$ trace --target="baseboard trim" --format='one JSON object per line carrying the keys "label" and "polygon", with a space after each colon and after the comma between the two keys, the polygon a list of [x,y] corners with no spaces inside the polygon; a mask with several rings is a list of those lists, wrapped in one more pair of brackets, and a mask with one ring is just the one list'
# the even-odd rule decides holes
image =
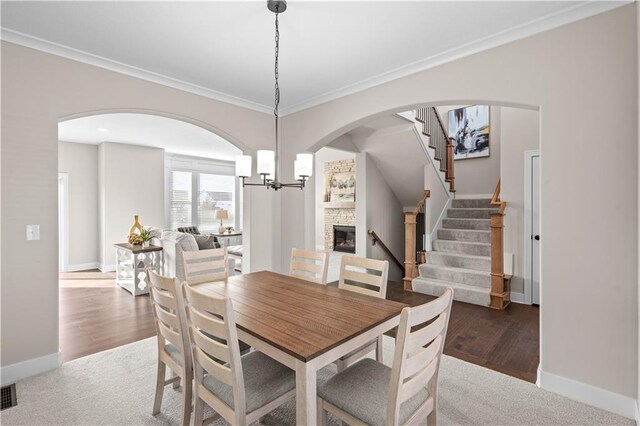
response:
{"label": "baseboard trim", "polygon": [[624,395],[619,394],[557,375],[543,371],[539,366],[537,384],[540,388],[595,407],[620,415],[633,420],[637,415],[637,405],[635,399]]}
{"label": "baseboard trim", "polygon": [[636,425],[640,425],[640,400],[639,400],[635,408],[635,419]]}
{"label": "baseboard trim", "polygon": [[94,269],[98,269],[100,266],[99,262],[88,262],[90,263],[75,264],[71,265],[67,265],[67,269],[66,272],[73,272],[87,270]]}
{"label": "baseboard trim", "polygon": [[0,374],[0,382],[2,386],[8,385],[16,382],[19,380],[39,374],[58,368],[61,364],[61,353],[59,350],[58,352],[32,359],[4,366],[1,367]]}
{"label": "baseboard trim", "polygon": [[511,292],[510,297],[511,302],[516,303],[522,304],[526,304],[525,301],[524,293],[515,292]]}
{"label": "baseboard trim", "polygon": [[97,267],[103,272],[112,272],[116,270],[116,265],[109,265],[101,264]]}
{"label": "baseboard trim", "polygon": [[493,194],[460,194],[456,193],[455,195],[455,199],[461,200],[468,199],[491,199],[493,196]]}

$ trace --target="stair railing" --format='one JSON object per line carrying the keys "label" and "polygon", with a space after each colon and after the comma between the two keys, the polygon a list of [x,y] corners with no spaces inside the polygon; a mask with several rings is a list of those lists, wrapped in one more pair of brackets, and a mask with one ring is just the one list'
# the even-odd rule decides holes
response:
{"label": "stair railing", "polygon": [[369,228],[368,233],[372,238],[372,242],[374,246],[377,243],[380,247],[394,262],[401,270],[403,277],[405,274],[405,269],[404,265],[400,262],[387,246],[377,234],[376,232]]}
{"label": "stair railing", "polygon": [[501,310],[505,309],[510,302],[510,277],[506,277],[504,273],[504,247],[503,243],[504,239],[504,218],[506,205],[505,201],[500,200],[501,184],[499,180],[493,195],[490,204],[498,207],[498,212],[491,214],[491,276],[490,307],[494,309]]}
{"label": "stair railing", "polygon": [[439,168],[445,175],[445,181],[449,183],[449,192],[455,192],[454,154],[454,139],[447,136],[447,132],[439,113],[435,107],[426,107],[415,110],[415,116],[416,120],[422,123],[422,133],[429,137],[429,147],[435,150],[435,158],[440,164]]}
{"label": "stair railing", "polygon": [[430,194],[430,190],[425,190],[422,196],[413,211],[404,213],[405,217],[405,256],[404,269],[405,271],[403,280],[404,284],[404,289],[408,291],[412,291],[412,280],[419,275],[416,259],[416,234],[417,216],[422,210]]}

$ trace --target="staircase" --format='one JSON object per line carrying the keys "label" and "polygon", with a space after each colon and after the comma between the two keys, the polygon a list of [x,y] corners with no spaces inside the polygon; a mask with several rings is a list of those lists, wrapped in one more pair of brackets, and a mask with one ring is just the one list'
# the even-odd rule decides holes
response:
{"label": "staircase", "polygon": [[412,290],[439,297],[447,287],[454,287],[454,300],[485,306],[491,306],[491,213],[498,213],[499,208],[491,204],[491,199],[466,199],[452,201],[452,207],[448,209],[446,217],[442,222],[442,228],[437,233],[437,239],[432,244],[432,251],[428,252],[426,263],[419,265],[419,276],[412,280]]}

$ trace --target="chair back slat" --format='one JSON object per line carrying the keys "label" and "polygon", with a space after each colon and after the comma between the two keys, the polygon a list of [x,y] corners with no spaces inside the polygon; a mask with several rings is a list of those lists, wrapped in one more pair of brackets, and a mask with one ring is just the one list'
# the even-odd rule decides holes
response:
{"label": "chair back slat", "polygon": [[424,422],[426,418],[437,405],[437,387],[438,373],[442,352],[444,345],[453,297],[453,289],[447,288],[442,296],[430,303],[402,310],[396,341],[396,345],[390,383],[386,422],[390,424],[397,424],[399,420],[399,414],[402,403],[424,390],[428,390],[428,398],[416,410],[410,417],[410,423],[417,423]]}
{"label": "chair back slat", "polygon": [[[194,363],[195,379],[196,386],[203,392],[202,383],[205,371],[212,376],[232,387],[234,407],[229,407],[236,411],[246,412],[246,403],[241,359],[232,303],[230,299],[201,293],[197,287],[184,283],[183,288],[185,296]],[[208,391],[208,397],[213,399],[220,404],[226,404],[219,397]],[[218,363],[214,360],[219,360],[227,364]]]}
{"label": "chair back slat", "polygon": [[228,263],[228,256],[227,247],[216,249],[211,249],[196,251],[188,251],[182,253],[183,259],[184,275],[188,284],[197,284],[206,282],[226,280],[229,276]]}
{"label": "chair back slat", "polygon": [[388,274],[388,261],[369,259],[352,256],[342,256],[341,260],[340,273],[338,288],[382,298],[386,298],[386,293]]}
{"label": "chair back slat", "polygon": [[184,302],[178,280],[174,278],[165,277],[157,274],[152,269],[146,269],[149,284],[150,282],[150,296],[156,329],[159,353],[165,350],[166,342],[173,344],[179,349],[182,361],[182,366],[186,371],[191,370],[192,366],[192,359],[189,342],[187,321],[184,306]]}
{"label": "chair back slat", "polygon": [[199,347],[194,347],[194,361],[210,375],[230,386],[234,386],[233,375],[230,368],[213,360],[203,351]]}
{"label": "chair back slat", "polygon": [[290,276],[321,284],[326,284],[328,268],[328,253],[305,250],[294,248],[292,250],[290,264]]}

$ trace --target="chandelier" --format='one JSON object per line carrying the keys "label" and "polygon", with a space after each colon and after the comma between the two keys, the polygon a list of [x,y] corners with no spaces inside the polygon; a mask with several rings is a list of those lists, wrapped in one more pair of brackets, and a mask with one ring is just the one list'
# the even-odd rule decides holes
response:
{"label": "chandelier", "polygon": [[287,8],[287,4],[285,0],[268,0],[267,5],[268,9],[275,14],[275,105],[274,109],[275,125],[275,152],[271,150],[257,150],[257,172],[261,177],[262,181],[259,183],[249,183],[244,180],[251,177],[252,173],[252,157],[248,155],[241,155],[236,157],[236,176],[242,179],[242,186],[263,186],[270,189],[278,190],[285,187],[299,188],[304,189],[306,180],[312,175],[313,159],[313,155],[305,153],[298,154],[294,163],[294,175],[297,182],[293,183],[283,183],[279,181],[279,107],[280,97],[278,64],[279,56],[279,14],[284,12]]}

